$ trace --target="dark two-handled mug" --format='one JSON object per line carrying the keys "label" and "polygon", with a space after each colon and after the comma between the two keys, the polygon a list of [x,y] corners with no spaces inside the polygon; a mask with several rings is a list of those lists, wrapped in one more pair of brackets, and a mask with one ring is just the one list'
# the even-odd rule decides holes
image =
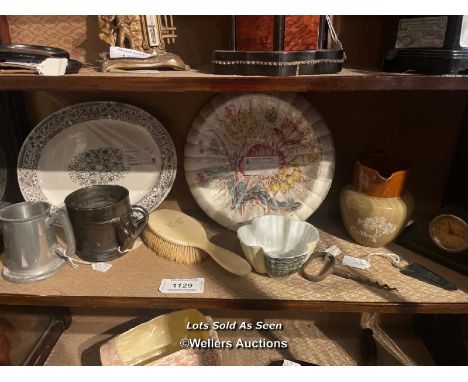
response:
{"label": "dark two-handled mug", "polygon": [[[133,244],[144,228],[148,221],[148,212],[140,206],[130,206],[129,191],[124,187],[117,185],[94,185],[77,190],[68,195],[65,200],[66,209],[75,234],[77,255],[84,260],[95,262],[108,261],[121,256],[132,248]],[[134,216],[141,215],[140,219]]]}

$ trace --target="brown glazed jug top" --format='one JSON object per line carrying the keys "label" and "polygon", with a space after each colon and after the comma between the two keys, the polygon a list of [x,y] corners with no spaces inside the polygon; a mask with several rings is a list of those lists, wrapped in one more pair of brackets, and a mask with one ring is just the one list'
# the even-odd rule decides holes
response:
{"label": "brown glazed jug top", "polygon": [[404,194],[406,182],[409,171],[409,164],[405,161],[396,157],[384,154],[374,154],[365,156],[356,161],[354,169],[353,181],[353,185],[358,191],[371,196],[378,197],[389,198],[398,197]]}

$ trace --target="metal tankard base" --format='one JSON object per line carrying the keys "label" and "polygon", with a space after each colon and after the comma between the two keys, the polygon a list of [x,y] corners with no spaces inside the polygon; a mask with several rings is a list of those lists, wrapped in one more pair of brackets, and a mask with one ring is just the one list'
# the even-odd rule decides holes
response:
{"label": "metal tankard base", "polygon": [[13,272],[9,270],[6,266],[3,267],[2,274],[3,277],[6,281],[14,283],[26,283],[38,281],[49,277],[56,273],[61,267],[65,263],[64,259],[58,257],[54,261],[50,263],[47,267],[33,273],[29,272]]}
{"label": "metal tankard base", "polygon": [[104,262],[113,260],[118,258],[122,256],[129,251],[121,251],[117,248],[111,250],[100,252],[87,253],[77,250],[76,255],[81,259],[85,261],[94,262]]}

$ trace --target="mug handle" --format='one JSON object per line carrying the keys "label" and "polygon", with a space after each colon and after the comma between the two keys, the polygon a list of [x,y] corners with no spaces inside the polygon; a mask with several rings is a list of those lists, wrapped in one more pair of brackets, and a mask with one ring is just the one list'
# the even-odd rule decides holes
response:
{"label": "mug handle", "polygon": [[50,215],[50,216],[46,221],[48,225],[53,225],[56,221],[60,224],[64,231],[67,248],[64,247],[58,243],[54,244],[54,249],[55,253],[61,257],[67,258],[72,256],[75,252],[75,240],[73,230],[69,219],[67,214],[64,210],[60,209]]}
{"label": "mug handle", "polygon": [[135,241],[142,232],[149,220],[149,215],[146,209],[140,206],[131,206],[131,215],[134,213],[141,214],[143,217],[133,222],[133,217],[131,220],[132,224],[129,224],[129,222],[123,223],[120,221],[119,227],[126,237],[125,237],[123,245],[119,246],[118,250],[121,254],[129,251],[133,245]]}

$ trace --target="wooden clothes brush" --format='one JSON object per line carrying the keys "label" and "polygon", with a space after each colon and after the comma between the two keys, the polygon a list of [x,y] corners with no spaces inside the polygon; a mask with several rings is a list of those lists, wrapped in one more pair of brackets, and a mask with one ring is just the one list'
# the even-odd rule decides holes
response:
{"label": "wooden clothes brush", "polygon": [[150,214],[148,223],[141,236],[144,243],[153,251],[157,254],[169,260],[185,264],[191,264],[200,262],[207,254],[212,257],[215,262],[228,271],[236,275],[243,276],[247,274],[251,271],[251,266],[247,261],[230,251],[211,243],[208,239],[204,228],[197,220],[179,211],[164,209],[154,211]]}

